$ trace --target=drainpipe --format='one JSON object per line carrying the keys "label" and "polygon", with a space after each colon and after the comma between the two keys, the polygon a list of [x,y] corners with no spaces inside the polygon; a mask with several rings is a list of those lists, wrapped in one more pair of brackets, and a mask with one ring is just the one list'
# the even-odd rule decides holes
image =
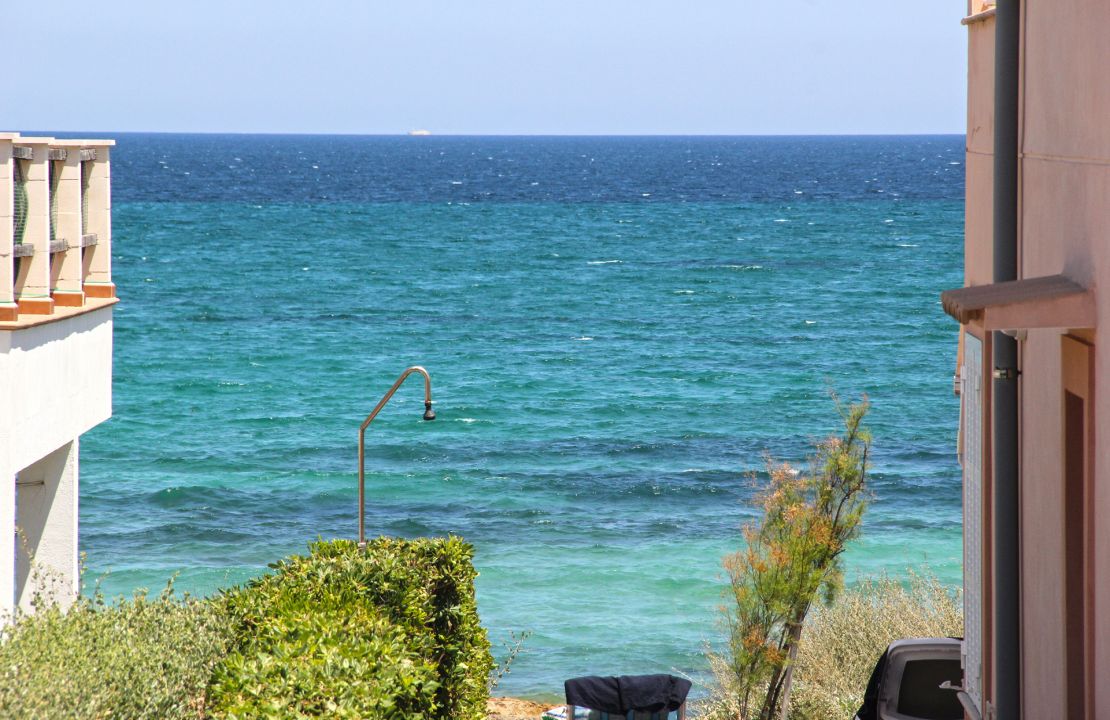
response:
{"label": "drainpipe", "polygon": [[[993,522],[994,590],[993,594],[994,716],[997,720],[1021,720],[1020,568],[1018,405],[1018,348],[1016,339],[995,331],[992,335],[993,365]],[[1019,63],[1020,47],[1020,0],[999,0],[996,13],[995,97],[994,108],[993,281],[998,282],[1017,280]]]}

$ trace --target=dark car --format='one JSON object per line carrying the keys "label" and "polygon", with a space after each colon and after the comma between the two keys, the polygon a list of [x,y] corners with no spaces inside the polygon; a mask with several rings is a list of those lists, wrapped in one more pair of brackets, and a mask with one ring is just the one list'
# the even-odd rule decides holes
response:
{"label": "dark car", "polygon": [[961,640],[952,638],[911,638],[896,641],[890,644],[877,663],[868,684],[863,705],[857,713],[856,720],[964,720],[964,708],[958,696],[961,689],[963,674],[961,666]]}

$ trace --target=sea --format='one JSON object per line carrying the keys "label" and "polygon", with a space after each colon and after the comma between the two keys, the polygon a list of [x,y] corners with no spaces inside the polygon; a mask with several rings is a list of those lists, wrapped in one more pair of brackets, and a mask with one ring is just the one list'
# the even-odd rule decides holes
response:
{"label": "sea", "polygon": [[721,643],[722,557],[739,549],[768,458],[804,465],[813,445],[839,428],[838,404],[869,398],[873,449],[869,504],[861,534],[843,559],[847,579],[929,573],[954,586],[961,578],[961,494],[956,449],[959,404],[952,392],[958,327],[941,310],[940,291],[962,285],[964,136],[788,137],[471,137],[211,135],[97,133],[112,138],[113,266],[116,285],[113,418],[81,437],[80,548],[87,556],[86,584],[113,595],[166,586],[204,596],[247,580],[317,538],[356,538],[358,426],[406,367],[420,364],[430,372],[437,420],[424,423],[420,378],[411,376],[366,432],[367,533],[409,537],[456,534],[473,543],[480,614],[500,659],[513,633],[530,633],[497,693],[554,700],[566,678],[584,674],[705,673],[705,648]]}

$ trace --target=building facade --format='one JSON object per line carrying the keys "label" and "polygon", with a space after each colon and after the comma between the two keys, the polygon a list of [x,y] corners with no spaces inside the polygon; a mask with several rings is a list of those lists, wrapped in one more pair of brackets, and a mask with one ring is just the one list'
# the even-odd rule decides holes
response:
{"label": "building facade", "polygon": [[79,593],[78,548],[79,436],[111,415],[113,305],[117,302],[111,272],[110,140],[65,140],[0,132],[0,484],[0,537],[9,537],[9,549],[0,551],[0,611],[6,619],[16,607],[28,608],[36,594],[45,594],[65,605]]}
{"label": "building facade", "polygon": [[1110,311],[1110,157],[1110,1],[1048,0],[972,0],[964,21],[969,35],[965,247],[965,287],[942,293],[943,308],[960,323],[961,458],[964,478],[965,586],[964,698],[968,717],[1110,719],[1110,441],[1103,440],[1110,415],[1110,347],[1097,325]]}

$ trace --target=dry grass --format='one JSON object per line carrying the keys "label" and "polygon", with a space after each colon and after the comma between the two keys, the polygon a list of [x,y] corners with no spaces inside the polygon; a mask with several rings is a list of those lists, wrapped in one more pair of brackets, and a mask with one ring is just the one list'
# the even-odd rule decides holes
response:
{"label": "dry grass", "polygon": [[[890,642],[902,637],[961,636],[963,631],[962,602],[958,592],[927,576],[912,575],[907,584],[885,578],[864,582],[842,593],[832,606],[815,608],[807,619],[796,665],[790,712],[790,720],[821,720],[852,717],[861,704],[868,679],[877,659]],[[716,681],[711,697],[699,709],[699,717],[709,720],[736,719],[738,715],[726,662],[722,657],[710,655]]]}

